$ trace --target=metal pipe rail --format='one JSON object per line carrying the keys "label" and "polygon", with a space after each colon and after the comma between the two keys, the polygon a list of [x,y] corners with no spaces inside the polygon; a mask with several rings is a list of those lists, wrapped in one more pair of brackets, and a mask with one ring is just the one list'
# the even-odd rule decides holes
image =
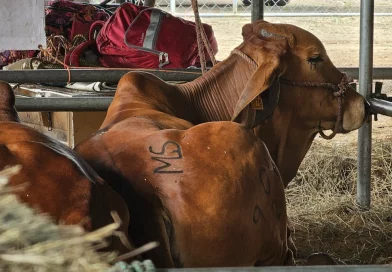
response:
{"label": "metal pipe rail", "polygon": [[380,114],[392,117],[392,102],[380,99],[374,98],[369,98],[368,101],[370,105],[371,112],[375,114]]}
{"label": "metal pipe rail", "polygon": [[[118,82],[121,77],[128,72],[135,71],[146,72],[151,73],[166,81],[191,81],[202,75],[201,70],[199,69],[170,69],[166,70],[140,69],[71,69],[71,82],[94,82],[98,81],[103,82]],[[51,83],[68,82],[68,74],[67,70],[61,69],[44,69],[40,70],[4,70],[0,71],[0,80],[12,83],[33,83],[46,82]],[[392,68],[382,67],[373,68],[373,79],[392,79]],[[339,68],[342,72],[346,72],[352,78],[358,79],[359,69],[352,67],[341,67]]]}
{"label": "metal pipe rail", "polygon": [[[54,98],[33,98],[17,97],[15,104],[17,111],[24,112],[41,112],[49,111],[47,112],[60,111],[106,111],[113,99],[113,97],[91,97],[87,96],[85,97]],[[392,102],[380,99],[370,98],[368,101],[370,105],[371,111],[374,114],[380,114],[392,117]]]}
{"label": "metal pipe rail", "polygon": [[[374,21],[374,0],[361,0],[360,9],[361,9],[360,28],[360,62],[359,91],[366,99],[370,98],[372,91],[373,69],[373,43]],[[371,116],[358,131],[358,145],[357,166],[358,170],[357,181],[357,194],[356,199],[359,206],[364,209],[369,209],[371,201],[370,193],[371,183],[371,172],[372,128],[372,120]]]}
{"label": "metal pipe rail", "polygon": [[87,97],[51,98],[33,98],[17,97],[15,103],[16,110],[20,112],[48,112],[79,111],[106,111],[113,99],[113,97],[92,97],[86,96]]}
{"label": "metal pipe rail", "polygon": [[392,265],[356,265],[338,266],[333,265],[329,266],[287,266],[277,267],[279,266],[271,267],[248,267],[226,268],[196,268],[174,269],[156,269],[157,272],[221,272],[303,272],[301,271],[310,272],[316,271],[319,272],[390,272],[392,269]]}
{"label": "metal pipe rail", "polygon": [[[115,83],[119,81],[122,76],[131,71],[146,72],[151,73],[166,81],[191,81],[198,77],[202,74],[200,69],[170,69],[166,70],[142,69],[70,69],[70,78],[72,82],[106,82]],[[0,71],[0,80],[12,83],[58,83],[68,82],[69,78],[68,71],[64,69],[41,69],[37,70],[6,70]]]}

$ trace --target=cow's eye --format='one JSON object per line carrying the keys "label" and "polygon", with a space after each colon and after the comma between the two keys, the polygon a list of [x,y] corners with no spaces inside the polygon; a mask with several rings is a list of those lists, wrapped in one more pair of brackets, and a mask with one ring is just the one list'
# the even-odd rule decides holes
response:
{"label": "cow's eye", "polygon": [[313,56],[309,58],[308,57],[308,62],[311,63],[316,64],[314,63],[322,62],[323,60],[320,55],[316,55],[314,56]]}
{"label": "cow's eye", "polygon": [[307,60],[310,65],[310,67],[312,70],[316,68],[317,63],[322,62],[323,60],[320,55],[315,55],[311,57]]}

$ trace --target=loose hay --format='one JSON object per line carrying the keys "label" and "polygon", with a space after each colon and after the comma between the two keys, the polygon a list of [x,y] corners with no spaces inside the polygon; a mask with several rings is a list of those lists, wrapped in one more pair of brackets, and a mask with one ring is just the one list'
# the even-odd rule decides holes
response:
{"label": "loose hay", "polygon": [[356,144],[342,144],[316,140],[302,164],[296,177],[289,186],[286,192],[288,200],[288,212],[293,230],[293,237],[297,247],[300,259],[314,252],[326,252],[350,264],[392,264],[392,139],[373,142],[371,207],[370,211],[361,211],[356,204],[356,186],[357,168],[356,164],[357,158]]}
{"label": "loose hay", "polygon": [[37,271],[41,272],[52,271],[107,271],[110,267],[109,263],[113,261],[116,256],[116,253],[98,253],[94,250],[96,246],[103,243],[103,239],[113,233],[117,229],[118,224],[114,223],[94,232],[89,233],[85,233],[81,227],[77,226],[60,226],[53,224],[49,218],[41,214],[37,214],[34,210],[19,202],[10,192],[18,188],[10,188],[6,186],[9,177],[20,170],[18,166],[6,169],[0,172],[0,271],[8,271],[12,272],[27,271]]}

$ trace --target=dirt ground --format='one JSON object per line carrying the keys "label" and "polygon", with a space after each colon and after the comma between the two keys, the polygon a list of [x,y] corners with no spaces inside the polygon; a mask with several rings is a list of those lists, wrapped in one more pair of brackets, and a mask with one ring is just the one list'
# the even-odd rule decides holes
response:
{"label": "dirt ground", "polygon": [[[309,31],[318,37],[323,43],[333,63],[338,67],[359,67],[359,52],[360,20],[358,16],[354,17],[319,17],[315,18],[303,17],[266,17],[265,20],[276,23],[287,23],[296,25]],[[210,24],[213,28],[216,37],[218,42],[219,50],[217,57],[220,61],[230,54],[231,50],[242,42],[241,30],[243,25],[250,22],[250,17],[209,18],[202,18],[202,22]],[[374,35],[374,67],[385,67],[392,66],[392,35],[390,35],[390,29],[392,26],[392,16],[376,16],[374,22],[375,26]],[[373,123],[373,139],[380,139],[392,134],[392,119],[384,116],[379,116],[378,121]],[[339,135],[332,140],[332,142],[344,142],[348,141],[352,142],[357,140],[357,132],[355,131],[345,135]],[[392,97],[392,81],[384,81],[383,91]],[[193,18],[186,18],[191,20]]]}

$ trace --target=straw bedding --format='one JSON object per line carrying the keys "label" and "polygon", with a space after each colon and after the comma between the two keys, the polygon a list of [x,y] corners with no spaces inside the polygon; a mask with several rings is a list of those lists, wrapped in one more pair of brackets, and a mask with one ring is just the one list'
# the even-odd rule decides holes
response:
{"label": "straw bedding", "polygon": [[288,212],[293,230],[294,240],[298,249],[299,257],[303,258],[313,252],[327,252],[349,264],[392,264],[392,137],[381,139],[373,142],[371,205],[370,211],[363,211],[356,204],[356,194],[357,160],[356,143],[332,143],[325,141],[315,141],[310,151],[301,165],[299,172],[286,191],[288,206]]}

